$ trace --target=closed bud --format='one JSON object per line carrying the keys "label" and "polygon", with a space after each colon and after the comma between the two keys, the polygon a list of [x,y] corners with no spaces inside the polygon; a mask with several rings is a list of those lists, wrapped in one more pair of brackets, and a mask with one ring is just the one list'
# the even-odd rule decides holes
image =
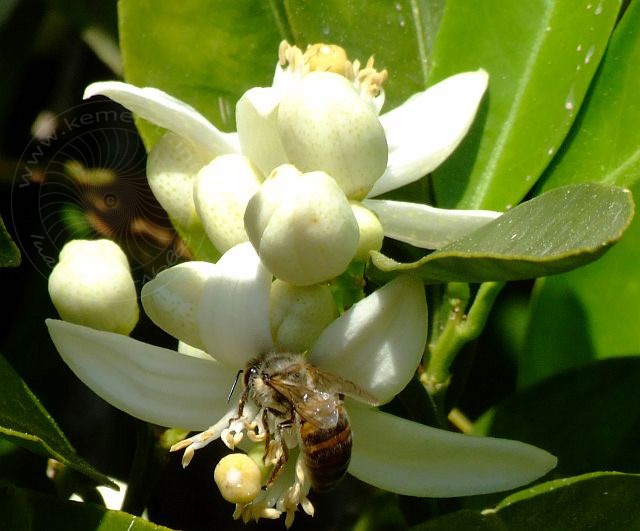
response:
{"label": "closed bud", "polygon": [[298,286],[310,285],[329,280],[341,274],[345,270],[355,254],[359,238],[358,225],[347,199],[334,180],[322,171],[302,174],[288,164],[276,169],[249,202],[245,214],[245,228],[252,244],[264,264],[276,277]]}
{"label": "closed bud", "polygon": [[383,227],[376,215],[371,211],[363,206],[359,202],[352,201],[351,206],[359,227],[360,236],[357,250],[355,255],[354,260],[363,262],[368,260],[370,251],[379,251],[382,246],[384,235]]}
{"label": "closed bud", "polygon": [[65,245],[60,254],[60,261],[54,268],[49,278],[49,293],[53,303],[61,317],[67,321],[97,329],[128,335],[137,323],[139,314],[135,287],[126,256],[117,244],[109,240],[73,240]]}
{"label": "closed bud", "polygon": [[299,287],[277,279],[272,283],[271,290],[270,321],[272,334],[276,346],[278,350],[293,352],[303,352],[309,349],[325,328],[338,317],[338,312],[329,286],[325,284]]}
{"label": "closed bud", "polygon": [[244,226],[244,214],[248,201],[258,190],[263,180],[263,176],[246,157],[236,154],[228,154],[217,157],[198,172],[194,187],[194,199],[198,215],[204,226],[208,237],[221,254],[234,246],[248,240]]}
{"label": "closed bud", "polygon": [[362,199],[386,170],[388,149],[384,130],[372,105],[365,101],[345,77],[331,72],[311,72],[292,90],[281,101],[278,112],[278,129],[281,141],[289,161],[303,172],[321,170],[330,175],[350,199]]}
{"label": "closed bud", "polygon": [[161,205],[168,213],[174,223],[183,231],[191,232],[200,225],[195,208],[193,197],[194,180],[199,169],[211,159],[200,153],[196,146],[178,135],[168,132],[159,140],[150,152],[147,163],[147,176],[150,188]]}

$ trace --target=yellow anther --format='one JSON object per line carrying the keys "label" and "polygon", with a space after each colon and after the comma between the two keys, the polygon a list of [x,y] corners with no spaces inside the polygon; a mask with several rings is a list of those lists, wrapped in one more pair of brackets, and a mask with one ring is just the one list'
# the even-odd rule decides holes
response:
{"label": "yellow anther", "polygon": [[365,66],[361,69],[361,63],[357,59],[352,62],[348,59],[346,51],[342,47],[332,44],[318,43],[307,46],[304,53],[296,46],[290,44],[286,41],[282,41],[279,47],[278,56],[280,65],[288,70],[305,76],[311,72],[319,71],[336,73],[345,77],[350,81],[357,83],[357,87],[361,88],[363,94],[372,98],[379,94],[382,84],[387,79],[387,70],[379,72],[374,68],[374,56],[369,57]]}
{"label": "yellow anther", "polygon": [[313,45],[308,46],[304,54],[306,63],[309,67],[309,71],[326,71],[336,73],[347,77],[348,58],[345,50],[341,47],[337,45],[331,45],[322,43],[318,43]]}

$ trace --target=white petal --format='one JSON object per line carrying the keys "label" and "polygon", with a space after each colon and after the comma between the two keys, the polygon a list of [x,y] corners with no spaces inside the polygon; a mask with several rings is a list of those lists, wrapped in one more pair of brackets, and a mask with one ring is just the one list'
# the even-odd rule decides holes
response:
{"label": "white petal", "polygon": [[272,84],[272,88],[278,90],[282,95],[296,86],[295,85],[299,84],[303,77],[301,73],[296,71],[293,71],[287,67],[283,68],[278,61],[275,68]]}
{"label": "white petal", "polygon": [[191,261],[170,268],[161,272],[152,280],[143,286],[141,297],[145,311],[155,324],[173,336],[196,348],[203,349],[203,344],[199,330],[197,319],[197,314],[204,287],[207,280],[216,274],[216,265],[206,262]]}
{"label": "white petal", "polygon": [[248,241],[248,237],[245,231],[244,216],[247,204],[251,198],[258,190],[264,178],[247,157],[237,154],[228,154],[217,157],[209,164],[201,169],[196,178],[193,190],[193,197],[199,217],[206,231],[207,235],[216,248],[223,253],[239,243]]}
{"label": "white petal", "polygon": [[269,307],[271,274],[262,264],[250,243],[246,242],[232,248],[223,255],[216,265],[216,273],[208,279],[204,287],[197,319],[205,349],[218,360],[235,369],[243,368],[247,361],[261,353],[273,349],[269,323]]}
{"label": "white petal", "polygon": [[321,335],[311,351],[310,360],[319,367],[351,380],[370,393],[382,403],[389,401],[410,381],[418,365],[424,350],[427,332],[427,309],[423,283],[419,278],[407,276],[400,276],[356,304],[330,325]]}
{"label": "white petal", "polygon": [[437,249],[463,237],[499,217],[503,213],[481,210],[463,210],[441,209],[422,204],[385,200],[372,200],[368,199],[363,201],[364,205],[378,215],[384,229],[385,236],[422,248]]}
{"label": "white petal", "polygon": [[203,430],[223,415],[228,407],[226,397],[235,377],[235,371],[212,360],[206,360],[180,354],[174,351],[150,345],[119,334],[99,331],[62,321],[48,319],[47,324],[52,340],[64,360],[78,377],[99,396],[114,406],[140,419],[163,426],[197,430]]}
{"label": "white petal", "polygon": [[168,129],[192,142],[205,152],[210,154],[212,158],[217,155],[236,151],[236,141],[229,134],[221,132],[202,115],[192,107],[160,90],[153,88],[141,88],[122,82],[109,81],[93,83],[86,88],[83,98],[87,99],[96,95],[104,95],[119,103],[136,114],[156,125]]}
{"label": "white petal", "polygon": [[353,406],[349,411],[353,432],[353,449],[349,472],[361,480],[380,488],[404,495],[432,497],[456,497],[503,491],[524,485],[544,475],[556,466],[557,459],[546,451],[524,443],[510,440],[459,434],[422,425],[382,412]]}
{"label": "white petal", "polygon": [[147,161],[147,176],[150,187],[161,206],[168,212],[173,222],[183,229],[187,231],[199,223],[193,198],[193,185],[197,172],[211,160],[210,156],[204,155],[189,141],[171,132],[167,132],[156,144],[149,154]]}
{"label": "white petal", "polygon": [[283,165],[276,169],[249,202],[245,214],[245,227],[249,238],[263,262],[276,277],[299,286],[310,285],[332,279],[344,272],[355,255],[359,240],[359,231],[357,222],[347,199],[335,180],[323,172],[312,172],[301,175],[292,165]]}
{"label": "white petal", "polygon": [[236,124],[242,153],[248,157],[262,172],[267,177],[275,167],[288,162],[277,129],[278,109],[282,93],[276,89],[256,87],[245,92],[236,105]]}
{"label": "white petal", "polygon": [[466,72],[449,77],[424,91],[414,95],[397,108],[381,116],[380,120],[385,130],[389,151],[388,165],[384,174],[375,184],[368,196],[373,197],[415,181],[435,169],[453,152],[469,129],[488,83],[488,73],[481,69],[474,72]]}
{"label": "white petal", "polygon": [[373,107],[364,100],[345,77],[331,72],[311,72],[305,76],[299,87],[288,92],[283,98],[278,110],[278,131],[288,160],[303,172],[324,171],[334,179],[349,199],[362,199],[384,172],[387,165],[387,143],[384,130]]}

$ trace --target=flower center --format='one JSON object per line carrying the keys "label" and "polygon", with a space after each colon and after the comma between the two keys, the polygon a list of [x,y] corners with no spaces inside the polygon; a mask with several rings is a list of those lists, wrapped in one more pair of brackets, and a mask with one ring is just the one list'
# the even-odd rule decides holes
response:
{"label": "flower center", "polygon": [[374,59],[372,55],[368,60],[366,66],[361,68],[359,60],[349,61],[345,50],[339,45],[319,43],[308,45],[304,53],[296,46],[290,45],[285,39],[279,46],[279,63],[290,70],[303,76],[311,72],[319,71],[332,72],[343,76],[353,83],[361,94],[371,97],[375,97],[380,93],[382,85],[388,76],[387,70],[377,71],[374,67]]}

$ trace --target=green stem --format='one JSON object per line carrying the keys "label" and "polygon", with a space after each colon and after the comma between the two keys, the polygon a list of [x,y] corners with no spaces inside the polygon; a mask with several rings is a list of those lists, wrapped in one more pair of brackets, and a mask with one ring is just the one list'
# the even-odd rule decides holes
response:
{"label": "green stem", "polygon": [[137,421],[136,426],[136,444],[134,456],[129,476],[127,491],[122,506],[122,510],[134,515],[140,516],[146,507],[151,489],[151,476],[153,472],[153,456],[155,440],[151,425],[142,421]]}
{"label": "green stem", "polygon": [[[441,317],[439,325],[440,329],[434,332],[428,346],[428,360],[425,372],[420,379],[440,410],[444,402],[444,397],[450,381],[450,368],[457,355],[465,344],[478,337],[485,325],[492,306],[505,283],[501,282],[488,282],[481,284],[470,308],[468,314],[463,313],[467,303],[464,291],[459,284],[450,284],[436,311],[445,311],[446,323]],[[460,296],[451,296],[458,293]]]}

